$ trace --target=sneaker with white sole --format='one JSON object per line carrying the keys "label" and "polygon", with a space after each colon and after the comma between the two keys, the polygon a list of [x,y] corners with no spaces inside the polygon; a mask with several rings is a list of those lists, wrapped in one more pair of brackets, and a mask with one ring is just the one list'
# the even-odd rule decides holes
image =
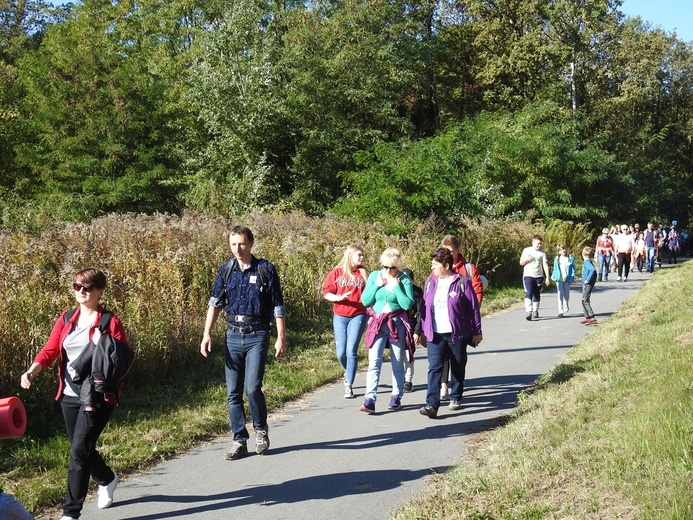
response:
{"label": "sneaker with white sole", "polygon": [[270,441],[268,435],[268,426],[263,429],[256,430],[256,453],[260,455],[264,453],[269,449],[270,445]]}
{"label": "sneaker with white sole", "polygon": [[97,503],[97,507],[102,510],[111,506],[113,502],[113,495],[116,488],[119,482],[119,477],[114,473],[114,478],[108,485],[104,486],[99,485],[97,493],[98,498]]}
{"label": "sneaker with white sole", "polygon": [[455,411],[460,410],[464,407],[463,406],[460,401],[452,400],[451,400],[448,406],[448,410]]}
{"label": "sneaker with white sole", "polygon": [[60,520],[78,520],[73,517],[68,516],[64,515],[65,516],[62,516]]}
{"label": "sneaker with white sole", "polygon": [[353,388],[351,384],[345,384],[344,387],[344,398],[347,399],[351,399],[355,398],[355,396],[353,392]]}

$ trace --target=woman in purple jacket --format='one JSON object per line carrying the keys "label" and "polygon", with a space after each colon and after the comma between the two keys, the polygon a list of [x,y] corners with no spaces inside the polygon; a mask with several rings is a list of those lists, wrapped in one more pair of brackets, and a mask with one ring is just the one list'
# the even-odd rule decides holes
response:
{"label": "woman in purple jacket", "polygon": [[440,386],[445,356],[450,359],[451,379],[449,409],[454,411],[462,408],[461,402],[467,357],[467,345],[477,346],[482,340],[481,321],[478,302],[469,279],[458,274],[452,269],[454,264],[450,251],[446,248],[440,248],[431,255],[432,274],[425,283],[424,292],[423,332],[428,342],[428,359],[429,363],[426,405],[419,410],[421,414],[435,419],[440,405]]}

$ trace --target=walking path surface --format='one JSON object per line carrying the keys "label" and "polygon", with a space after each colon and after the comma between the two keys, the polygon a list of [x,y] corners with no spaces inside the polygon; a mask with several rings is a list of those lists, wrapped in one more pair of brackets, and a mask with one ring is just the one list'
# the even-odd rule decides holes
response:
{"label": "walking path surface", "polygon": [[[451,412],[443,405],[436,420],[418,414],[425,400],[427,365],[425,349],[418,349],[413,393],[404,394],[402,410],[386,411],[390,393],[390,369],[385,365],[375,415],[359,412],[365,385],[365,371],[358,372],[355,387],[356,399],[344,400],[342,382],[328,385],[274,413],[270,418],[271,449],[262,456],[254,454],[233,462],[223,459],[232,442],[229,434],[179,457],[165,462],[145,474],[124,478],[116,490],[113,507],[98,511],[94,496],[88,499],[81,518],[105,520],[194,518],[199,519],[232,519],[236,518],[304,520],[338,518],[363,519],[383,519],[420,492],[428,476],[445,471],[466,455],[466,442],[474,432],[483,431],[495,419],[513,409],[518,393],[558,363],[567,351],[593,329],[582,324],[581,285],[577,282],[571,289],[571,310],[567,317],[557,318],[556,291],[543,294],[539,320],[527,321],[522,306],[483,319],[484,342],[476,349],[470,348],[462,410]],[[592,295],[592,305],[600,322],[606,319],[641,287],[649,275],[635,272],[626,283],[598,283]]]}

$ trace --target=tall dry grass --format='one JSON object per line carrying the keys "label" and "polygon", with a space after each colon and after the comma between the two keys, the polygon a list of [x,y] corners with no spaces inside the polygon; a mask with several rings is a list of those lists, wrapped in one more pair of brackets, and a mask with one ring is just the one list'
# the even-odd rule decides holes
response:
{"label": "tall dry grass", "polygon": [[[443,231],[433,218],[419,224],[406,237],[388,236],[378,223],[367,225],[348,219],[331,217],[317,218],[296,212],[287,214],[253,213],[230,220],[187,213],[179,217],[167,215],[108,215],[85,224],[56,225],[37,236],[19,232],[0,232],[0,357],[4,365],[0,377],[0,395],[17,395],[19,379],[46,340],[53,323],[63,311],[76,306],[70,286],[73,273],[89,265],[105,270],[110,281],[102,303],[121,318],[138,358],[128,386],[145,388],[149,382],[174,378],[202,361],[198,351],[207,303],[217,267],[229,257],[228,230],[232,224],[247,224],[256,236],[254,255],[270,259],[277,267],[283,287],[289,329],[294,338],[330,327],[329,305],[322,299],[320,289],[325,275],[335,266],[347,246],[353,243],[364,246],[366,267],[377,270],[380,253],[388,246],[401,249],[405,265],[413,269],[420,284],[430,269],[430,253],[438,246]],[[548,248],[553,240],[576,244],[588,238],[587,226],[562,223],[547,226],[514,219],[469,223],[459,231],[465,252],[495,284],[520,276],[516,257],[534,232],[544,232]],[[56,385],[54,369],[36,379],[35,390],[21,395],[32,415],[50,414],[55,408],[50,405]],[[289,348],[301,349],[300,339]],[[221,341],[221,322],[215,340]]]}

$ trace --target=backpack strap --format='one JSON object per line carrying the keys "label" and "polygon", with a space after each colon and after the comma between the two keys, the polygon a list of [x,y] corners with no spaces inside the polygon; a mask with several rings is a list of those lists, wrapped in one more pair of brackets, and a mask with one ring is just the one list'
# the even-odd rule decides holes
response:
{"label": "backpack strap", "polygon": [[114,314],[110,311],[109,311],[105,309],[104,310],[101,316],[98,327],[99,329],[102,333],[106,333],[108,327],[110,322],[113,315]]}
{"label": "backpack strap", "polygon": [[64,325],[66,325],[71,319],[73,317],[77,310],[77,308],[75,308],[68,311],[64,314]]}
{"label": "backpack strap", "polygon": [[[258,262],[258,272],[260,280],[261,285],[260,290],[261,293],[267,292],[269,278],[268,261],[265,259],[260,259]],[[228,262],[227,266],[225,270],[223,279],[224,281],[225,291],[228,283],[231,273],[237,262],[235,258]]]}

